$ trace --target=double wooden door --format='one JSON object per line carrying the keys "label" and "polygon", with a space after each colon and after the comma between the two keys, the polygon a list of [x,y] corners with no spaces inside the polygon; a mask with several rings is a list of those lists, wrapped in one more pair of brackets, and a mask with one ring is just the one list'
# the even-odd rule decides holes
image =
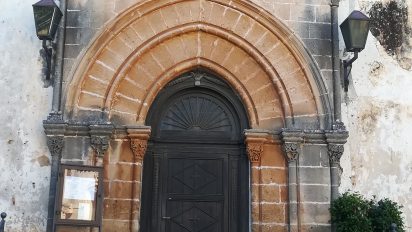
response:
{"label": "double wooden door", "polygon": [[141,231],[148,232],[238,232],[249,231],[249,175],[248,162],[245,152],[242,133],[247,126],[247,120],[245,112],[239,98],[225,82],[210,74],[202,72],[190,72],[167,84],[164,90],[159,93],[148,114],[147,124],[152,126],[152,135],[144,162],[143,179],[143,185],[140,220]]}

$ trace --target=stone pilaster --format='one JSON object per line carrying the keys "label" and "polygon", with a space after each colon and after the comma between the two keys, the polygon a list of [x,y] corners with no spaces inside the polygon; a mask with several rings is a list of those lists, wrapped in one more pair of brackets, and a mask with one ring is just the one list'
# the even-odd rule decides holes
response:
{"label": "stone pilaster", "polygon": [[339,195],[339,190],[338,190],[340,183],[341,175],[341,171],[340,160],[343,154],[344,150],[344,145],[346,142],[349,135],[343,123],[338,120],[333,126],[333,130],[327,131],[325,132],[326,140],[328,144],[328,151],[330,168],[331,180],[331,198],[332,200],[336,199]]}
{"label": "stone pilaster", "polygon": [[103,164],[103,159],[104,155],[108,149],[111,135],[112,135],[114,128],[115,127],[111,124],[98,124],[94,125],[90,125],[89,127],[90,131],[90,143],[93,150],[95,154],[94,159],[94,165],[97,166],[102,166]]}
{"label": "stone pilaster", "polygon": [[263,216],[263,211],[261,202],[263,198],[262,195],[262,184],[261,161],[264,150],[264,144],[270,139],[271,135],[268,131],[252,130],[245,130],[245,140],[247,152],[248,157],[251,163],[251,192],[256,198],[252,200],[251,215],[252,213],[252,223],[253,231],[262,231]]}
{"label": "stone pilaster", "polygon": [[[130,147],[133,153],[134,157],[133,188],[133,192],[132,196],[134,201],[138,201],[138,205],[137,209],[140,209],[141,201],[142,177],[143,161],[147,148],[148,141],[150,137],[151,131],[150,127],[143,126],[141,127],[131,127],[127,128],[127,133],[130,140]],[[133,219],[131,231],[139,231],[140,210],[139,212],[132,212],[132,221]]]}
{"label": "stone pilaster", "polygon": [[47,145],[51,155],[51,168],[50,183],[48,209],[47,225],[46,232],[54,232],[54,221],[57,191],[57,185],[60,162],[61,162],[62,151],[64,146],[64,137],[67,125],[62,119],[61,114],[57,113],[51,113],[47,120],[43,121],[43,124],[45,131],[47,141]]}
{"label": "stone pilaster", "polygon": [[300,147],[303,140],[303,132],[299,130],[292,130],[284,129],[281,135],[283,146],[284,154],[287,161],[288,169],[288,219],[289,231],[298,231],[300,222],[299,219],[299,186],[298,177],[299,159]]}

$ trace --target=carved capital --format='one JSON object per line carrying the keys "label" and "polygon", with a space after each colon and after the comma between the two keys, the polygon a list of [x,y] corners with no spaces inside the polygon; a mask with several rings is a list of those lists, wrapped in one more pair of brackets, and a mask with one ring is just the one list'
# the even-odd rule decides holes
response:
{"label": "carved capital", "polygon": [[293,162],[297,160],[298,158],[299,153],[298,149],[299,147],[298,143],[285,143],[284,142],[283,147],[285,154],[285,156],[288,162]]}
{"label": "carved capital", "polygon": [[131,149],[134,155],[136,161],[137,160],[143,160],[145,154],[147,149],[147,140],[137,139],[132,139],[130,140],[131,144]]}
{"label": "carved capital", "polygon": [[247,143],[247,151],[250,162],[255,163],[260,162],[263,152],[263,143]]}
{"label": "carved capital", "polygon": [[91,146],[96,153],[98,157],[103,157],[109,146],[109,137],[107,136],[102,136],[92,135],[91,138]]}
{"label": "carved capital", "polygon": [[344,151],[344,145],[340,144],[329,144],[328,147],[328,152],[331,165],[332,164],[339,164]]}
{"label": "carved capital", "polygon": [[61,155],[64,144],[64,137],[62,136],[47,136],[47,145],[52,156],[57,155]]}
{"label": "carved capital", "polygon": [[140,127],[131,127],[127,128],[128,137],[130,138],[130,146],[135,158],[135,161],[142,161],[146,152],[147,148],[147,144],[150,137],[151,129],[150,127],[142,126]]}

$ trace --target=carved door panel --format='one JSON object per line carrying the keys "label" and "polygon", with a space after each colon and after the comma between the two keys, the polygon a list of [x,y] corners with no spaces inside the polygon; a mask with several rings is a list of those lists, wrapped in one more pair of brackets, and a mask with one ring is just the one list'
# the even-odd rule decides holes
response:
{"label": "carved door panel", "polygon": [[210,154],[203,155],[198,153],[196,155],[192,154],[178,155],[169,155],[165,161],[163,181],[164,180],[162,199],[163,211],[163,223],[164,231],[169,232],[212,232],[228,231],[227,226],[227,207],[225,203],[227,202],[227,168],[228,164],[227,159],[224,155],[214,155],[210,158]]}

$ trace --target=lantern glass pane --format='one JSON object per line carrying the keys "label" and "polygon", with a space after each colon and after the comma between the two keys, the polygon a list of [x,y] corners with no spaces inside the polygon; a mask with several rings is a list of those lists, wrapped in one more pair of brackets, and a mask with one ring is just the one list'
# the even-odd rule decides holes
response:
{"label": "lantern glass pane", "polygon": [[36,29],[38,37],[49,37],[51,24],[52,23],[53,15],[54,12],[53,8],[45,7],[34,7],[34,16],[36,25]]}
{"label": "lantern glass pane", "polygon": [[352,44],[351,47],[355,49],[360,49],[362,50],[365,46],[367,38],[369,27],[369,21],[352,20],[350,23],[351,39]]}

